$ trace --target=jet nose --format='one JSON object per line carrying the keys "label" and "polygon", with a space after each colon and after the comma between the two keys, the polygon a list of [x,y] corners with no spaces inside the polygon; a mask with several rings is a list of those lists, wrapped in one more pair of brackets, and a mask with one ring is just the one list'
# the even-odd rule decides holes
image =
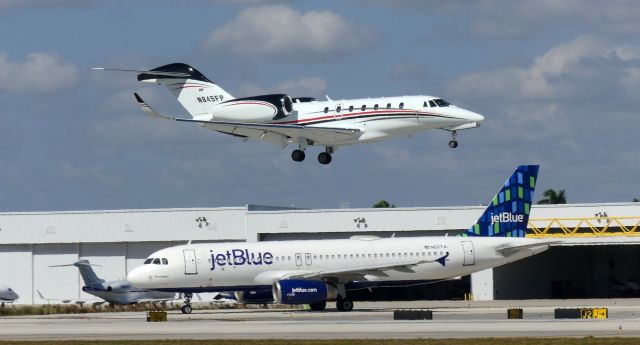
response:
{"label": "jet nose", "polygon": [[135,287],[139,287],[143,288],[149,280],[149,276],[145,266],[141,266],[143,267],[138,267],[132,270],[127,276],[127,280],[131,285]]}
{"label": "jet nose", "polygon": [[486,118],[482,115],[474,112],[468,111],[468,112],[467,116],[469,120],[476,122],[480,122],[484,120]]}

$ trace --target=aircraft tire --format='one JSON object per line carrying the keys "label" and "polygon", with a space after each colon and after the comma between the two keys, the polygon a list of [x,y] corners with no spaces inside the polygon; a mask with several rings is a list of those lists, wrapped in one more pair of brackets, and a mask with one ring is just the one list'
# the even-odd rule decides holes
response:
{"label": "aircraft tire", "polygon": [[321,164],[326,165],[330,163],[332,159],[331,154],[330,154],[327,152],[321,152],[318,156],[318,160]]}
{"label": "aircraft tire", "polygon": [[326,301],[322,301],[324,302],[313,303],[309,304],[311,310],[316,311],[321,311],[325,310],[326,306]]}
{"label": "aircraft tire", "polygon": [[181,310],[183,314],[191,314],[192,310],[192,307],[189,305],[184,305],[186,306],[182,306]]}
{"label": "aircraft tire", "polygon": [[448,143],[449,148],[456,148],[458,147],[458,143],[457,140],[453,140],[449,141],[449,145]]}
{"label": "aircraft tire", "polygon": [[352,300],[345,298],[338,298],[338,300],[336,302],[336,306],[338,311],[350,311],[353,309],[354,305]]}
{"label": "aircraft tire", "polygon": [[291,155],[292,159],[297,162],[302,162],[305,158],[305,152],[301,150],[297,149],[293,151]]}

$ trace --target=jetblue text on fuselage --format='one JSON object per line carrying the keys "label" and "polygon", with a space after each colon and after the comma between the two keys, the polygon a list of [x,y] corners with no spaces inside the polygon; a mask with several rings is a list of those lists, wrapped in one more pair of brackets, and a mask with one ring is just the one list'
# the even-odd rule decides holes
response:
{"label": "jetblue text on fuselage", "polygon": [[520,214],[514,215],[508,212],[501,212],[503,213],[496,214],[492,214],[491,217],[491,224],[497,223],[518,222],[522,222],[524,219],[524,215]]}
{"label": "jetblue text on fuselage", "polygon": [[215,253],[210,249],[211,266],[210,270],[214,271],[217,267],[230,266],[255,265],[271,265],[273,262],[273,254],[269,252],[253,252],[247,249],[232,249],[222,253]]}

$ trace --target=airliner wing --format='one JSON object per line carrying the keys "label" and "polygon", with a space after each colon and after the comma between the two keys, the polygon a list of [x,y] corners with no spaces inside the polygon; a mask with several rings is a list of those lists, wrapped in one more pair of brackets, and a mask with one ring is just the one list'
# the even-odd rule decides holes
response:
{"label": "airliner wing", "polygon": [[562,241],[541,241],[537,243],[531,243],[522,245],[508,246],[504,246],[496,249],[496,251],[506,257],[510,256],[518,252],[525,250],[534,250],[539,249],[543,247],[547,247],[552,244],[559,243]]}
{"label": "airliner wing", "polygon": [[318,143],[327,143],[344,141],[360,135],[360,130],[352,128],[314,127],[292,124],[277,124],[251,123],[220,121],[213,121],[179,118],[161,114],[155,111],[136,93],[134,93],[139,106],[144,112],[153,117],[184,122],[198,123],[204,125],[206,128],[239,137],[268,141],[276,144],[283,145],[294,142],[299,138],[303,138],[311,140]]}
{"label": "airliner wing", "polygon": [[313,271],[315,272],[304,271],[299,273],[297,272],[291,272],[282,277],[282,279],[311,279],[336,278],[341,281],[347,281],[361,279],[366,275],[383,276],[387,276],[387,271],[396,271],[410,273],[414,273],[413,267],[421,264],[432,263],[438,263],[444,266],[449,255],[448,251],[445,255],[436,259],[418,260],[409,261],[387,265],[373,265],[333,270]]}

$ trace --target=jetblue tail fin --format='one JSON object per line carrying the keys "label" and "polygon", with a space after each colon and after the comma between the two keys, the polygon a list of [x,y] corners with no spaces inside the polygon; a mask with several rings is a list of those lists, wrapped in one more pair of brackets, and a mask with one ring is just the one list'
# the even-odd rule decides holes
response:
{"label": "jetblue tail fin", "polygon": [[231,95],[214,83],[193,67],[183,63],[175,63],[155,68],[149,71],[142,71],[138,76],[138,81],[163,84],[173,93],[184,108],[193,116],[200,114],[209,114],[215,106],[223,102],[234,99]]}
{"label": "jetblue tail fin", "polygon": [[537,182],[537,178],[539,167],[538,165],[522,165],[517,168],[498,193],[494,197],[491,202],[482,215],[475,224],[471,226],[467,232],[462,234],[462,236],[508,237],[525,237],[534,190]]}

